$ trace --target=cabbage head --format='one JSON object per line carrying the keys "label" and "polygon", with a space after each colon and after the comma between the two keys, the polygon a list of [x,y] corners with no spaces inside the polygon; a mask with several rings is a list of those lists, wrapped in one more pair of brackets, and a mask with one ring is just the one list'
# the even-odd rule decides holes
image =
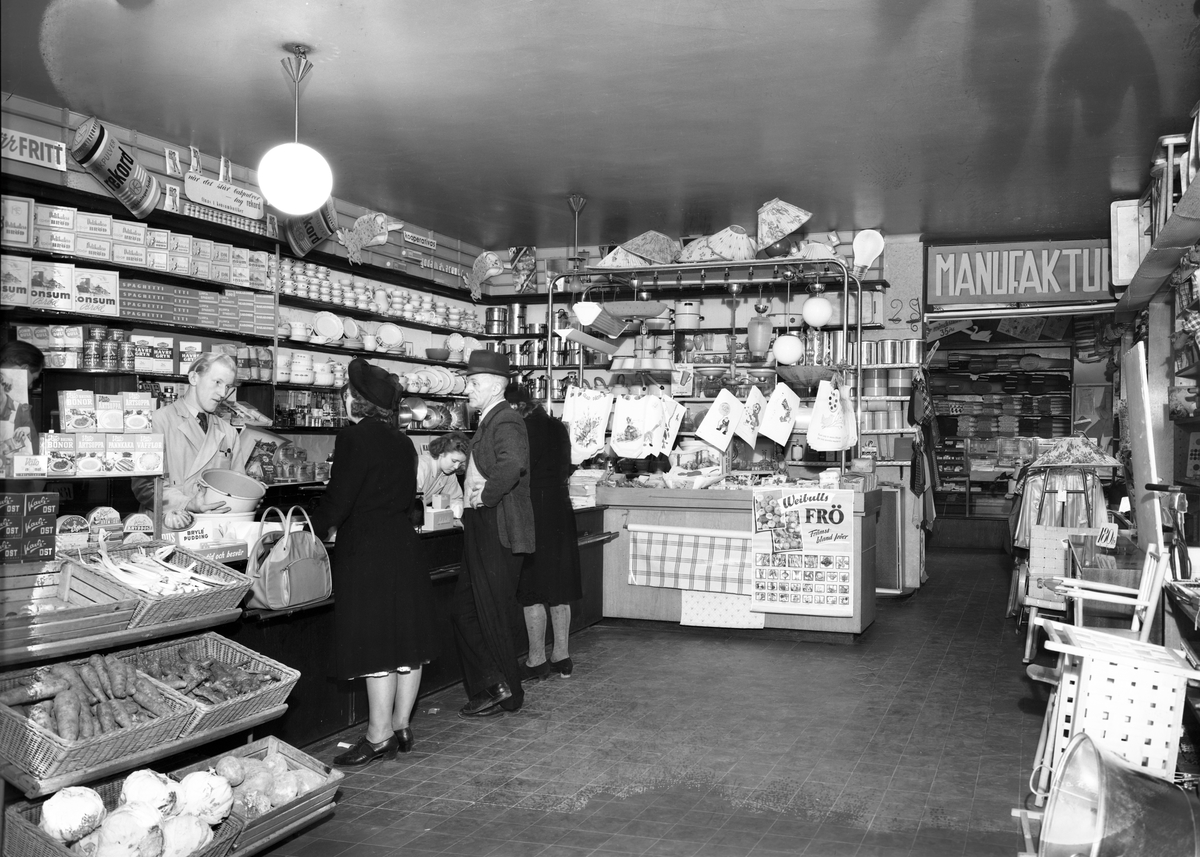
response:
{"label": "cabbage head", "polygon": [[233,800],[232,789],[227,780],[209,769],[188,773],[179,784],[179,799],[178,810],[180,814],[194,815],[208,825],[214,826],[224,819],[231,811]]}
{"label": "cabbage head", "polygon": [[58,791],[43,805],[40,827],[47,835],[60,842],[69,845],[86,836],[100,825],[107,813],[100,795],[89,787],[69,786]]}
{"label": "cabbage head", "polygon": [[165,817],[175,814],[177,803],[177,784],[169,778],[153,770],[143,769],[130,773],[122,785],[119,801],[119,805],[137,802],[151,804]]}
{"label": "cabbage head", "polygon": [[132,802],[119,807],[108,815],[98,830],[84,841],[95,841],[94,857],[160,857],[163,848],[162,815],[154,806],[144,803]]}
{"label": "cabbage head", "polygon": [[196,816],[180,814],[163,821],[163,851],[161,857],[186,857],[210,844],[214,836],[212,829]]}

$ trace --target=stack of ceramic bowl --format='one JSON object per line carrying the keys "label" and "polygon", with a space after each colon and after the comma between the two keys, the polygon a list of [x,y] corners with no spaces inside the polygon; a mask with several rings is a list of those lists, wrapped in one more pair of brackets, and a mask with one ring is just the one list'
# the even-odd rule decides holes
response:
{"label": "stack of ceramic bowl", "polygon": [[340,388],[346,384],[346,365],[332,360],[330,361],[332,376],[333,386]]}
{"label": "stack of ceramic bowl", "polygon": [[277,352],[275,358],[275,381],[278,383],[287,383],[291,382],[291,377],[292,361],[291,357],[280,352]]}
{"label": "stack of ceramic bowl", "polygon": [[292,354],[290,369],[290,382],[296,384],[313,384],[315,376],[311,352],[298,352]]}

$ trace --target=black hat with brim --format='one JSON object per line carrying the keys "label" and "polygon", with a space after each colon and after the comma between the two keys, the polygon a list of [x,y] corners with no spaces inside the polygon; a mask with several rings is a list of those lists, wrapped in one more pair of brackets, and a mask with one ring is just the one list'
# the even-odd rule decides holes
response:
{"label": "black hat with brim", "polygon": [[380,408],[394,411],[400,388],[390,374],[380,367],[376,366],[361,358],[355,358],[349,365],[348,376],[349,384],[360,397]]}
{"label": "black hat with brim", "polygon": [[477,349],[472,351],[468,360],[468,366],[463,374],[467,375],[488,374],[508,377],[511,373],[511,367],[506,353],[483,349]]}

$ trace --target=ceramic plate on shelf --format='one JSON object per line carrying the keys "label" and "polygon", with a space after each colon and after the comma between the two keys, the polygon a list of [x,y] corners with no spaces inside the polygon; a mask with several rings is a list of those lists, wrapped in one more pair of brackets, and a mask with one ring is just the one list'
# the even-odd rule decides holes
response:
{"label": "ceramic plate on shelf", "polygon": [[360,328],[356,320],[350,317],[346,317],[341,320],[345,337],[349,340],[355,340],[360,339]]}
{"label": "ceramic plate on shelf", "polygon": [[401,329],[396,325],[389,322],[380,324],[376,334],[380,343],[389,350],[397,349],[403,343],[404,339]]}
{"label": "ceramic plate on shelf", "polygon": [[313,321],[314,329],[317,333],[331,341],[335,341],[342,338],[344,334],[344,327],[341,319],[333,313],[326,311],[322,311],[315,314]]}
{"label": "ceramic plate on shelf", "polygon": [[446,337],[445,342],[445,347],[451,351],[462,351],[464,348],[465,341],[463,336],[458,333],[453,333]]}

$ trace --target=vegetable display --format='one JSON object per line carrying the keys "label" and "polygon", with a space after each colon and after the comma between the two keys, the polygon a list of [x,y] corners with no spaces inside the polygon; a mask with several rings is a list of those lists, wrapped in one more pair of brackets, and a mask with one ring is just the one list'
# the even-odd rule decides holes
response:
{"label": "vegetable display", "polygon": [[203,658],[192,655],[182,646],[169,653],[156,650],[138,655],[138,668],[169,687],[206,704],[218,704],[258,690],[279,681],[275,675],[257,669],[252,661],[239,664],[228,663],[214,657]]}
{"label": "vegetable display", "polygon": [[111,655],[103,656],[94,654],[80,666],[62,663],[37,670],[20,683],[0,693],[0,703],[11,707],[31,722],[68,742],[74,742],[125,729],[174,713],[160,691],[132,666]]}
{"label": "vegetable display", "polygon": [[301,767],[294,769],[289,768],[286,757],[278,753],[268,753],[261,761],[250,757],[224,756],[218,761],[215,772],[232,786],[233,811],[249,820],[255,818],[323,786],[327,780],[326,776],[310,769]]}
{"label": "vegetable display", "polygon": [[158,597],[206,592],[231,585],[226,581],[192,571],[197,563],[191,563],[186,566],[173,565],[165,560],[175,551],[174,545],[164,545],[149,552],[141,548],[126,559],[116,560],[109,556],[107,545],[100,541],[98,556],[96,560],[88,560],[79,555],[71,555],[72,561],[88,570],[107,575],[134,590]]}

